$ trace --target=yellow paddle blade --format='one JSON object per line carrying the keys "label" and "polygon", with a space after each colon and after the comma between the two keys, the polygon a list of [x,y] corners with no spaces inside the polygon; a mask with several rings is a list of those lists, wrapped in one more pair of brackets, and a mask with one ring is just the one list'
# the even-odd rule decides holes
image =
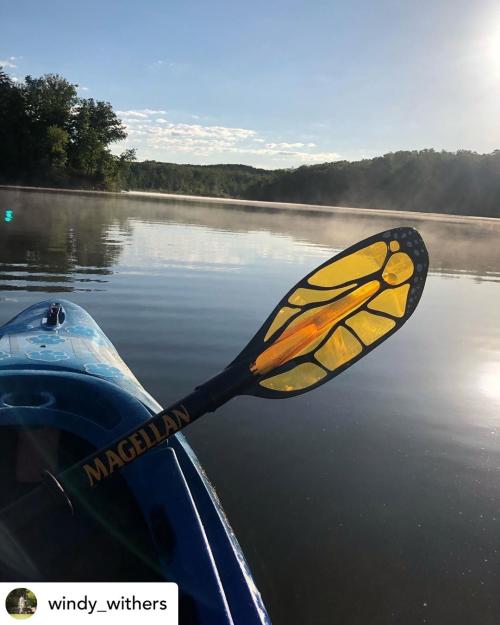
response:
{"label": "yellow paddle blade", "polygon": [[234,362],[248,361],[256,382],[244,393],[271,398],[280,398],[303,393],[329,380],[358,360],[400,328],[413,312],[421,296],[428,268],[428,254],[420,236],[413,228],[396,228],[368,238],[332,258],[299,282],[281,301],[256,335]]}

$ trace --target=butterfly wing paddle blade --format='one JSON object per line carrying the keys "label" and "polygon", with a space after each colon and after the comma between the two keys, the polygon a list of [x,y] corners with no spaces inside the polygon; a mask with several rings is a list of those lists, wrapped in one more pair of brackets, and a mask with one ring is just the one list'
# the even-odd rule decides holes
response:
{"label": "butterfly wing paddle blade", "polygon": [[412,314],[422,294],[428,269],[428,254],[422,239],[416,230],[406,227],[389,230],[370,237],[343,251],[307,275],[283,297],[261,328],[232,364],[248,361],[255,380],[242,394],[271,398],[291,397],[308,391],[326,382],[340,373],[371,351],[400,328]]}

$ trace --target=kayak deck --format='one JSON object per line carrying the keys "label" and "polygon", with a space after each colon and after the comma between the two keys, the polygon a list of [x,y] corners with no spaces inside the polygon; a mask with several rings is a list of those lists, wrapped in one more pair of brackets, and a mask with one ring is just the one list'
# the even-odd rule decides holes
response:
{"label": "kayak deck", "polygon": [[[113,494],[120,517],[118,525],[134,536],[134,540],[118,539],[114,527],[98,528],[88,544],[99,550],[108,549],[109,556],[104,557],[101,550],[95,559],[91,551],[54,569],[52,578],[67,581],[134,579],[175,581],[179,584],[180,624],[221,625],[262,625],[270,622],[242,552],[213,490],[193,452],[182,435],[178,434],[125,467],[118,479],[113,478]],[[123,362],[112,345],[89,315],[75,304],[63,301],[63,322],[47,327],[47,312],[51,302],[43,302],[28,309],[0,329],[0,421],[15,457],[3,469],[2,505],[37,484],[18,478],[29,463],[20,462],[29,448],[26,436],[37,439],[44,450],[44,460],[57,472],[145,421],[161,408],[143,388]],[[86,568],[86,561],[96,559],[96,566]]]}

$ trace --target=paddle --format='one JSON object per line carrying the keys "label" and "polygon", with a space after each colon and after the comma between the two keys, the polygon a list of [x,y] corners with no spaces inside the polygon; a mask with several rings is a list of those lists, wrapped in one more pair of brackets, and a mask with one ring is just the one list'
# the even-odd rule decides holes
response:
{"label": "paddle", "polygon": [[285,295],[253,338],[230,365],[215,377],[198,387],[189,395],[56,477],[48,474],[42,486],[0,513],[0,521],[10,534],[22,538],[28,528],[40,518],[74,511],[73,507],[88,507],[92,490],[142,455],[206,413],[215,410],[235,396],[244,394],[267,398],[286,398],[307,392],[330,380],[363,357],[400,328],[412,314],[422,294],[428,267],[428,255],[420,235],[412,228],[395,228],[368,238],[345,250],[307,275]]}

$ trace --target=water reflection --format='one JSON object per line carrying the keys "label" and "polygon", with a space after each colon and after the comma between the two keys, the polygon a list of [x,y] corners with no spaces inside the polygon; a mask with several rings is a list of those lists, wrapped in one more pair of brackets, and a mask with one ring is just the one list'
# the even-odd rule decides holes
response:
{"label": "water reflection", "polygon": [[[0,205],[10,207],[10,212],[16,217],[9,221],[5,219],[0,226],[0,290],[45,291],[101,290],[112,267],[119,257],[127,231],[127,219],[120,221],[110,209],[102,211],[91,204],[67,202],[64,196],[44,194],[13,193],[0,191]],[[117,223],[119,227],[119,240],[113,241],[113,227]]]}
{"label": "water reflection", "polygon": [[[247,207],[239,205],[190,203],[178,201],[161,202],[144,198],[89,196],[0,190],[0,205],[11,207],[6,212],[17,217],[0,225],[0,290],[63,291],[102,290],[107,282],[106,278],[117,264],[150,264],[182,264],[205,269],[226,269],[240,267],[248,262],[248,249],[237,249],[217,234],[223,232],[253,234],[253,250],[270,259],[282,257],[290,239],[324,250],[326,256],[380,230],[399,225],[412,225],[420,230],[430,251],[431,271],[452,277],[470,275],[482,280],[500,281],[500,224],[494,220],[472,219],[465,223],[463,219],[435,220],[427,215],[408,216],[355,214],[341,211],[326,212],[283,211],[262,207]],[[213,233],[207,239],[207,229]]]}
{"label": "water reflection", "polygon": [[[495,401],[500,406],[500,358],[499,360],[486,362],[482,366],[478,374],[478,385],[481,393],[485,395],[489,399]],[[500,413],[499,415],[499,426],[500,424]]]}

